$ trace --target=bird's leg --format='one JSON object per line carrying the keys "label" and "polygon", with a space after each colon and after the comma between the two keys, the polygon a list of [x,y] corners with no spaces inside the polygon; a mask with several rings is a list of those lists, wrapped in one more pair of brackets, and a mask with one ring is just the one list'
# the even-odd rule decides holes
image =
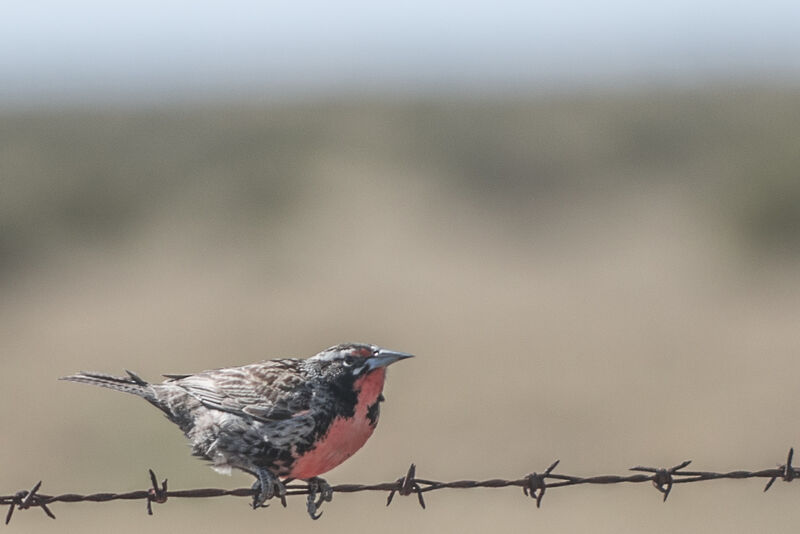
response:
{"label": "bird's leg", "polygon": [[282,505],[286,508],[286,490],[285,486],[275,475],[265,468],[259,468],[256,472],[257,479],[252,488],[255,492],[252,505],[254,509],[269,506],[264,504],[268,500],[277,495],[280,499]]}
{"label": "bird's leg", "polygon": [[[314,477],[307,480],[309,491],[307,499],[307,510],[311,518],[314,520],[318,519],[322,514],[322,512],[316,513],[323,502],[331,502],[333,497],[333,491],[331,487],[324,479],[318,477]],[[320,497],[317,499],[317,494]]]}

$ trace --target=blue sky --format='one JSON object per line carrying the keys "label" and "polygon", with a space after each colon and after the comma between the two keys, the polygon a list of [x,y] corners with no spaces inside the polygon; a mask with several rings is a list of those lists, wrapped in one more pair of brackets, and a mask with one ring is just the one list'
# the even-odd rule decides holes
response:
{"label": "blue sky", "polygon": [[726,80],[798,82],[800,76],[800,2],[776,1],[749,2],[685,1],[658,3],[625,0],[540,2],[409,1],[392,3],[358,1],[326,2],[222,2],[141,0],[132,2],[5,0],[0,10],[0,104],[90,101],[164,101],[196,98],[242,96],[272,98],[349,93],[481,93],[497,91],[541,91],[599,87],[608,88],[667,84],[686,85]]}

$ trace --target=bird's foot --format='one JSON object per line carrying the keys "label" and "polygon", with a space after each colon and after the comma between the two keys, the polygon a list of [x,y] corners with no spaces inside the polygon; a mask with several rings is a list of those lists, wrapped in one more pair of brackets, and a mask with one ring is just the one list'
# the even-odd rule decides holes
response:
{"label": "bird's foot", "polygon": [[307,499],[307,510],[310,516],[313,520],[317,520],[323,513],[318,511],[323,502],[331,502],[333,497],[333,491],[330,485],[324,479],[315,477],[307,480],[309,491]]}
{"label": "bird's foot", "polygon": [[258,470],[256,474],[257,479],[252,488],[254,492],[252,507],[255,509],[268,506],[265,502],[277,495],[280,500],[282,505],[286,508],[286,487],[274,474],[264,468]]}

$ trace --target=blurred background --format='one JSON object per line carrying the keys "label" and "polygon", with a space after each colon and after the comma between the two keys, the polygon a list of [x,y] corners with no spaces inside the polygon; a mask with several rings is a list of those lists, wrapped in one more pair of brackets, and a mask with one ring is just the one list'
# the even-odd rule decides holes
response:
{"label": "blurred background", "polygon": [[[76,370],[135,371],[146,379],[285,356],[307,356],[341,341],[366,341],[419,355],[390,371],[381,425],[361,453],[326,476],[331,483],[394,481],[413,460],[425,479],[516,478],[560,460],[559,472],[580,475],[623,473],[635,464],[669,466],[691,458],[696,469],[721,470],[772,468],[799,439],[796,387],[800,349],[800,8],[796,2],[582,2],[500,3],[429,2],[257,3],[139,2],[121,6],[97,2],[12,2],[3,3],[0,33],[0,494],[9,494],[43,479],[45,493],[143,490],[151,467],[174,488],[250,486],[250,476],[221,477],[191,457],[180,432],[139,398],[55,380]],[[567,532],[792,531],[785,510],[797,503],[798,485],[778,484],[764,496],[763,481],[722,481],[678,486],[665,504],[650,486],[583,487],[549,491],[540,510],[517,489],[432,492],[424,512],[411,497],[386,508],[383,494],[337,495],[317,524],[309,521],[301,499],[253,513],[245,499],[173,500],[146,518],[143,503],[53,505],[57,523],[35,510],[17,515],[9,527],[19,532],[134,532],[216,532],[229,529],[419,532],[554,529]]]}

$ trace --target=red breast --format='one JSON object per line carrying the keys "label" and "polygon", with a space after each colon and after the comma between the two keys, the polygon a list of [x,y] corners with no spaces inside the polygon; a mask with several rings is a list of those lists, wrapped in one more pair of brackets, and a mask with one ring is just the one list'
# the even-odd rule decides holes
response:
{"label": "red breast", "polygon": [[385,377],[385,368],[380,367],[357,379],[354,384],[354,389],[358,390],[358,398],[353,417],[348,418],[338,417],[334,419],[326,434],[319,440],[315,447],[296,460],[289,475],[292,478],[306,479],[318,476],[334,468],[359,450],[373,433],[375,426],[368,416],[369,407],[374,405],[378,400],[383,388]]}

